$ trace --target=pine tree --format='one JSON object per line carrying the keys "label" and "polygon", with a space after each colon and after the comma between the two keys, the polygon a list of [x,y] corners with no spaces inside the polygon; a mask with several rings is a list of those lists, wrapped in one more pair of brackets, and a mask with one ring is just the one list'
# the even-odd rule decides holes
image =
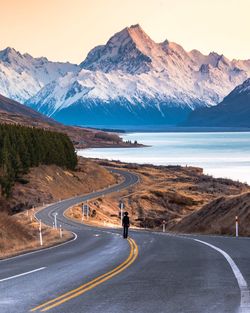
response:
{"label": "pine tree", "polygon": [[30,167],[37,166],[41,164],[47,164],[45,165],[55,164],[59,166],[74,170],[77,164],[77,157],[72,143],[67,135],[55,132],[48,131],[40,129],[25,127],[17,125],[10,125],[0,124],[0,182],[2,194],[8,197],[11,193],[11,189],[15,181],[23,175],[28,172]]}

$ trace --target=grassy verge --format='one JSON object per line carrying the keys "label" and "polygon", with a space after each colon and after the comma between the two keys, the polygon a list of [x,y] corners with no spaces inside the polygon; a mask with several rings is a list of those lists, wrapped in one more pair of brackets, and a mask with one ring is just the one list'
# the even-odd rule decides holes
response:
{"label": "grassy verge", "polygon": [[39,249],[52,246],[68,240],[74,235],[67,231],[63,231],[63,237],[61,238],[58,230],[53,229],[46,225],[42,224],[42,228],[43,246],[40,245],[39,234],[39,224],[34,217],[34,210],[29,210],[31,211],[24,212],[11,216],[7,215],[7,213],[0,213],[0,259],[1,259],[17,255],[22,253]]}

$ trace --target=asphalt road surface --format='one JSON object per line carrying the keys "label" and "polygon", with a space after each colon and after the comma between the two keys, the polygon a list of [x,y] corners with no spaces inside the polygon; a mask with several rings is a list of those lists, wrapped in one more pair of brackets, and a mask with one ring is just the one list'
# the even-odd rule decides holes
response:
{"label": "asphalt road surface", "polygon": [[82,197],[73,198],[51,205],[36,215],[44,222],[51,225],[53,220],[53,213],[57,213],[58,224],[75,233],[74,240],[59,246],[0,261],[0,313],[9,313],[38,312],[65,313],[123,313],[127,312],[148,313],[160,312],[175,313],[241,313],[250,312],[250,298],[248,286],[250,282],[250,240],[245,238],[233,238],[210,236],[185,236],[144,231],[130,231],[130,240],[124,240],[121,236],[121,230],[113,230],[89,227],[66,219],[63,214],[65,209],[77,203],[130,186],[137,182],[138,176],[123,171],[124,180],[120,185]]}

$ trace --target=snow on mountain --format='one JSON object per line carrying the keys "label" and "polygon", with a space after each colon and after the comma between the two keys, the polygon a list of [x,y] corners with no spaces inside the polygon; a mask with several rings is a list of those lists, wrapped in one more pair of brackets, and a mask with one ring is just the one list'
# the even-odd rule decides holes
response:
{"label": "snow on mountain", "polygon": [[[249,78],[240,85],[235,88],[228,96],[224,98],[224,101],[228,99],[230,96],[230,98],[234,97],[237,97],[243,94],[248,95],[250,95],[250,78]],[[250,107],[250,102],[249,105]]]}
{"label": "snow on mountain", "polygon": [[87,57],[80,65],[80,70],[70,73],[47,85],[43,88],[33,97],[28,100],[27,104],[37,109],[41,112],[67,123],[91,123],[104,120],[107,125],[115,120],[126,119],[128,124],[139,123],[145,123],[150,121],[150,117],[154,116],[154,123],[176,124],[181,123],[189,111],[202,106],[212,106],[218,103],[236,86],[240,84],[250,76],[250,60],[243,61],[239,60],[229,60],[224,56],[213,52],[208,55],[204,55],[197,50],[185,51],[180,45],[166,40],[161,43],[154,42],[142,29],[139,25],[133,25],[117,33],[104,45],[98,46],[90,51]]}
{"label": "snow on mountain", "polygon": [[22,54],[14,49],[9,47],[4,50],[0,51],[0,93],[8,97],[17,101],[23,102],[33,96],[43,87],[47,84],[71,71],[76,71],[78,67],[75,65],[68,63],[52,62],[45,58],[34,58],[28,54]]}
{"label": "snow on mountain", "polygon": [[108,41],[106,45],[99,46],[91,50],[85,60],[79,65],[83,68],[93,71],[101,71],[106,73],[117,70],[120,70],[126,73],[135,74],[145,73],[149,71],[153,68],[163,68],[160,58],[165,56],[165,54],[159,45],[158,45],[143,31],[139,25],[134,25],[129,28],[128,27],[116,34]]}
{"label": "snow on mountain", "polygon": [[[90,106],[94,104],[90,100],[100,100],[107,103],[116,100],[120,103],[120,99],[124,99],[126,103],[131,103],[131,108],[139,103],[143,108],[151,98],[156,103],[172,102],[180,105],[182,104],[193,109],[193,104],[196,99],[195,92],[181,94],[180,86],[174,84],[168,80],[168,76],[166,72],[158,73],[153,71],[150,76],[147,73],[138,75],[126,74],[120,71],[114,71],[107,73],[82,69],[79,73],[70,73],[43,88],[38,94],[27,102],[31,104],[37,103],[36,107],[39,111],[43,111],[48,115],[53,116],[56,112],[66,108],[74,104],[79,100],[83,100],[86,106]],[[182,103],[179,103],[179,96],[182,96]]]}
{"label": "snow on mountain", "polygon": [[235,88],[231,93],[225,97],[221,103],[213,107],[207,108],[201,108],[192,112],[185,123],[185,126],[190,126],[223,127],[246,127],[250,128],[250,77],[240,85]]}

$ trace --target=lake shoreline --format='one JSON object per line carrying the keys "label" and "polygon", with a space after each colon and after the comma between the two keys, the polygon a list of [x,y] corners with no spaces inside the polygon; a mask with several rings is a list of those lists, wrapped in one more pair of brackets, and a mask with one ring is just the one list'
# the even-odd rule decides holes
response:
{"label": "lake shoreline", "polygon": [[78,154],[84,157],[108,159],[111,160],[119,160],[123,162],[132,163],[160,165],[170,165],[193,166],[203,168],[205,173],[217,177],[221,177],[236,180],[250,184],[250,132],[232,132],[210,133],[168,133],[170,132],[156,133],[127,133],[122,135],[123,140],[128,140],[132,142],[137,141],[144,145],[144,147],[129,149],[105,148],[78,150]]}
{"label": "lake shoreline", "polygon": [[135,133],[139,132],[148,133],[172,133],[170,132],[179,133],[195,133],[199,132],[204,133],[210,133],[217,132],[215,133],[226,132],[233,132],[237,133],[246,132],[250,132],[250,127],[188,127],[174,126],[156,125],[158,126],[152,125],[139,126],[133,125],[124,125],[123,127],[116,125],[114,125],[109,128],[104,125],[94,125],[96,126],[86,127],[92,130],[94,129],[107,132],[120,134],[121,136],[128,133]]}

